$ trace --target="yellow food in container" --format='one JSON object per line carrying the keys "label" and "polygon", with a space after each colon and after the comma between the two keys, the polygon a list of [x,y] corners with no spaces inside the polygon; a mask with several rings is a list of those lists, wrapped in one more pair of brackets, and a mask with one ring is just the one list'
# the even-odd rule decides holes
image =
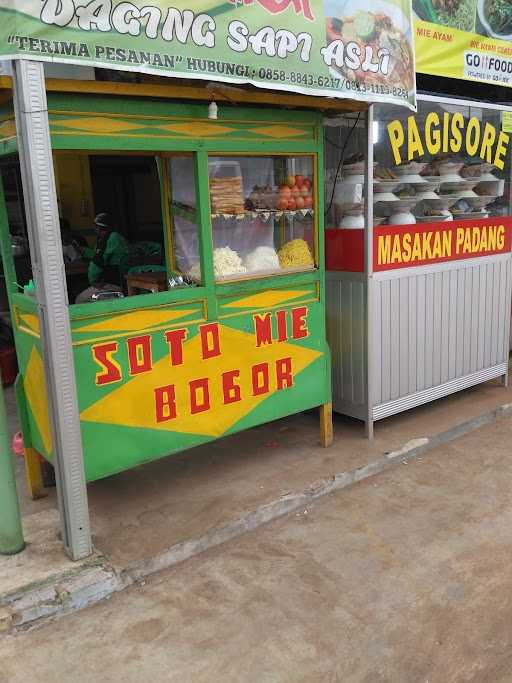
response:
{"label": "yellow food in container", "polygon": [[284,244],[278,253],[280,266],[283,268],[292,268],[300,266],[314,266],[314,261],[310,249],[306,241],[299,239],[294,239]]}

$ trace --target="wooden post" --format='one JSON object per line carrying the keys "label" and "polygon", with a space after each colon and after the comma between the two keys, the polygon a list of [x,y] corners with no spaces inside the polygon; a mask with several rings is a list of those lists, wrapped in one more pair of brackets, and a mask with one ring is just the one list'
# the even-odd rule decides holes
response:
{"label": "wooden post", "polygon": [[47,494],[43,483],[42,466],[39,454],[36,450],[30,447],[24,448],[24,455],[26,478],[28,488],[28,492],[32,500],[36,500],[45,497]]}
{"label": "wooden post", "polygon": [[333,441],[333,432],[332,409],[332,403],[330,402],[320,406],[320,440],[322,447],[326,448],[332,445]]}

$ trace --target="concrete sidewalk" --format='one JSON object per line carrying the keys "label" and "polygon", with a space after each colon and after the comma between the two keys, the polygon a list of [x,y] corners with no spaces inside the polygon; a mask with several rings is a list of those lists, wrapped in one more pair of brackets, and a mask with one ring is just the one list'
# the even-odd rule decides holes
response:
{"label": "concrete sidewalk", "polygon": [[512,575],[509,567],[512,547],[512,460],[510,456],[511,420],[492,423],[429,452],[427,456],[401,464],[261,528],[113,596],[111,600],[26,633],[0,639],[1,683],[24,683],[29,680],[83,683],[137,683],[148,680],[158,683],[440,683],[509,683],[512,679]]}
{"label": "concrete sidewalk", "polygon": [[[490,421],[511,411],[510,406],[500,413],[500,406],[512,404],[512,390],[491,382],[377,423],[374,443],[366,441],[362,423],[335,416],[335,444],[324,450],[318,444],[318,416],[313,413],[297,415],[92,484],[89,488],[92,528],[96,555],[84,564],[73,564],[65,557],[58,536],[59,527],[54,490],[44,501],[28,501],[23,480],[22,463],[18,462],[27,549],[15,557],[0,557],[0,603],[3,607],[3,622],[0,614],[0,631],[30,624],[39,619],[72,610],[94,602],[151,574],[241,534],[329,492],[376,473],[407,456],[416,455],[442,440],[455,438],[461,425],[473,429],[482,417]],[[12,392],[7,397],[12,430],[16,428]]]}

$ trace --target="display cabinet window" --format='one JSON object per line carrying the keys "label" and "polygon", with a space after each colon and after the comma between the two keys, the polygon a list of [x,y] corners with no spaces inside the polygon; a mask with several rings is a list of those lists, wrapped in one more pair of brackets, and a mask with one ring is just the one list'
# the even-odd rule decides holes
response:
{"label": "display cabinet window", "polygon": [[212,228],[214,273],[217,281],[311,269],[315,267],[315,197],[313,157],[309,155],[284,156],[227,156],[209,157],[209,185]]}
{"label": "display cabinet window", "polygon": [[423,101],[419,102],[418,111],[414,116],[398,107],[377,108],[374,136],[374,156],[376,163],[374,185],[374,204],[375,224],[387,223],[394,224],[427,223],[465,219],[472,220],[511,214],[511,160],[509,135],[503,131],[502,120],[503,112],[498,109],[486,108],[453,101]]}
{"label": "display cabinet window", "polygon": [[326,228],[348,229],[364,228],[365,222],[365,209],[364,205],[365,189],[365,152],[367,145],[367,137],[366,118],[358,114],[350,114],[340,117],[336,117],[336,121],[331,123],[327,120],[324,130],[325,142],[325,181],[324,186],[325,224]]}
{"label": "display cabinet window", "polygon": [[197,211],[196,179],[193,155],[172,156],[169,160],[169,168],[171,200],[171,217],[170,215],[172,248],[173,258],[172,269],[188,275],[195,282],[201,282],[201,273],[199,253],[199,227]]}

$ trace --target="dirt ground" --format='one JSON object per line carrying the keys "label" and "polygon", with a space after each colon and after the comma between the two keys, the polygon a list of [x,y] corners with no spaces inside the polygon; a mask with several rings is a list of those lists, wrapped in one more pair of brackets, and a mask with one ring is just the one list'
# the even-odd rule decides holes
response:
{"label": "dirt ground", "polygon": [[[413,439],[432,436],[506,403],[512,403],[512,386],[506,389],[494,381],[455,394],[429,404],[384,420],[377,424],[375,441],[367,442],[362,423],[339,415],[335,415],[335,442],[331,448],[324,449],[319,446],[319,421],[317,411],[291,416],[122,473],[90,484],[88,492],[94,546],[115,566],[119,567],[154,556],[177,543],[200,536],[212,528],[220,527],[291,492],[299,492],[319,480],[364,466]],[[22,461],[17,459],[18,483],[24,516],[56,510],[55,489],[50,489],[48,498],[35,501],[28,499]],[[6,396],[12,432],[16,427],[14,395],[11,390]],[[54,558],[56,568],[61,566],[65,559],[63,551]],[[2,575],[0,562],[0,585]]]}
{"label": "dirt ground", "polygon": [[312,507],[278,521],[167,571],[94,607],[31,631],[0,639],[0,682],[23,683],[32,678],[42,682],[111,682],[271,683],[450,683],[454,682],[495,683],[512,681],[512,460],[509,453],[512,422],[508,419],[483,428],[424,456],[323,499]]}

